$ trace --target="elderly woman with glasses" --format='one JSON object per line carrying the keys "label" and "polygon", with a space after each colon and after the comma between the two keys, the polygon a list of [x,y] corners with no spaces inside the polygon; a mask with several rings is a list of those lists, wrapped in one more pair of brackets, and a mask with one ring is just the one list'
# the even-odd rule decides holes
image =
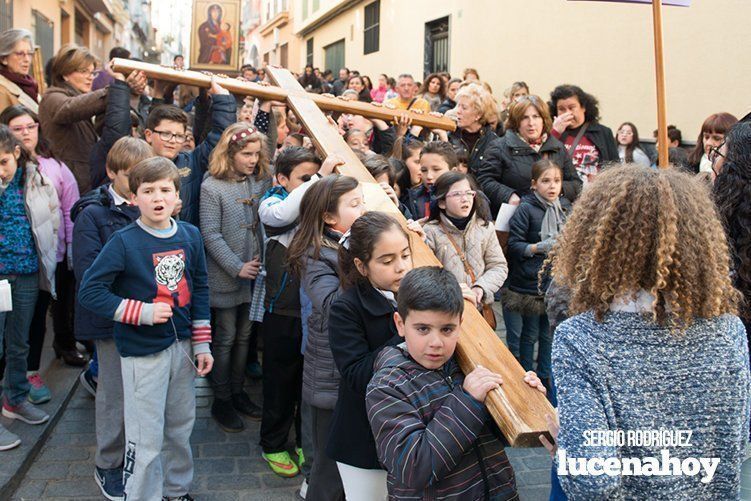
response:
{"label": "elderly woman with glasses", "polygon": [[0,33],[0,112],[10,106],[20,104],[37,113],[39,99],[37,82],[29,75],[33,56],[33,44],[31,32],[22,29],[9,29]]}
{"label": "elderly woman with glasses", "polygon": [[543,158],[547,158],[563,169],[563,194],[572,201],[578,196],[582,183],[579,179],[563,144],[551,134],[552,121],[546,103],[536,95],[520,96],[511,104],[506,125],[507,131],[502,138],[495,141],[488,147],[478,174],[478,180],[491,203],[491,211],[495,216],[503,203],[518,205],[522,196],[530,192],[532,176],[532,164]]}
{"label": "elderly woman with glasses", "polygon": [[92,120],[96,115],[104,112],[106,108],[108,88],[91,91],[98,59],[86,48],[71,44],[62,47],[52,62],[51,73],[51,86],[45,93],[39,108],[40,123],[50,144],[53,155],[70,168],[76,179],[80,193],[87,193],[92,187],[90,181],[89,162],[91,151],[99,138]]}

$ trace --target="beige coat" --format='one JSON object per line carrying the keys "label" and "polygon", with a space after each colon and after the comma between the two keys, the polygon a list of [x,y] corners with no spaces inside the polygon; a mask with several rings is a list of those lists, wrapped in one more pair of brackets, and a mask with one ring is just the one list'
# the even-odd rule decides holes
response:
{"label": "beige coat", "polygon": [[41,290],[48,291],[55,297],[55,273],[57,262],[58,231],[60,224],[59,199],[56,191],[51,181],[40,172],[35,164],[30,162],[27,166],[24,192],[26,213],[29,219],[39,258],[40,267],[39,278],[39,286]]}
{"label": "beige coat", "polygon": [[91,189],[90,182],[89,162],[91,152],[98,139],[93,120],[96,115],[105,112],[108,88],[101,89],[83,94],[66,84],[60,87],[51,87],[45,92],[39,108],[39,118],[45,137],[49,142],[55,158],[67,165],[75,176],[81,194],[87,193]]}
{"label": "beige coat", "polygon": [[484,224],[474,216],[463,232],[458,229],[442,214],[441,221],[465,256],[475,276],[476,280],[472,283],[469,275],[466,271],[463,262],[438,221],[430,221],[423,228],[426,235],[426,242],[443,265],[447,269],[456,277],[459,282],[472,286],[479,286],[484,291],[483,302],[487,304],[492,304],[494,299],[494,293],[500,289],[505,281],[508,274],[508,267],[507,262],[497,238],[494,225],[490,223]]}
{"label": "beige coat", "polygon": [[0,74],[0,112],[13,105],[20,104],[31,110],[35,113],[38,113],[39,104],[32,98],[28,95],[16,84]]}

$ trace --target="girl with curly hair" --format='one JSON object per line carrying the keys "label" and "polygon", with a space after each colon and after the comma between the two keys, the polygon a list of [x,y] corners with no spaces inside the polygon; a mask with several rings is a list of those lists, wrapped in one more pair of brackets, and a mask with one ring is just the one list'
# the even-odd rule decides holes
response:
{"label": "girl with curly hair", "polygon": [[[570,499],[652,498],[737,499],[740,494],[740,469],[748,439],[751,383],[747,341],[743,325],[736,314],[741,296],[732,283],[729,267],[730,255],[720,221],[704,184],[685,173],[628,165],[604,170],[588,190],[584,190],[550,256],[554,280],[571,290],[569,312],[572,316],[557,327],[553,348],[553,371],[557,387],[560,430],[551,422],[551,433],[557,437],[558,451],[548,443],[563,490]],[[688,430],[692,437],[676,448],[670,445],[612,441],[600,447],[587,446],[585,429],[611,431],[660,430]],[[683,458],[721,458],[710,473],[707,467],[698,474],[682,474],[673,467],[669,476],[634,475],[626,472],[649,463],[647,458],[661,457],[667,466],[666,454]],[[616,461],[620,475],[574,475],[577,462],[593,459]]]}

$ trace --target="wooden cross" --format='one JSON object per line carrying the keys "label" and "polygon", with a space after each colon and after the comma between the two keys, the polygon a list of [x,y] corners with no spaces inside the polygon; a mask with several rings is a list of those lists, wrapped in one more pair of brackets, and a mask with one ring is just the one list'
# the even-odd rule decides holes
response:
{"label": "wooden cross", "polygon": [[[362,185],[367,209],[387,212],[406,226],[406,220],[363,165],[335,128],[329,122],[321,109],[334,110],[375,118],[391,120],[406,113],[416,125],[451,130],[455,128],[454,122],[444,117],[428,114],[420,114],[354,101],[347,101],[306,92],[290,72],[284,68],[268,67],[267,72],[277,87],[260,85],[229,78],[219,78],[217,82],[232,93],[282,101],[286,101],[305,127],[322,157],[337,153],[346,163],[338,169],[341,174],[356,178]],[[524,370],[475,308],[468,305],[465,311],[457,352],[460,367],[466,373],[481,365],[502,375],[504,382],[501,389],[489,394],[485,404],[511,445],[525,447],[540,445],[538,435],[548,432],[544,415],[554,415],[554,410],[543,395],[523,382]],[[180,71],[151,64],[121,59],[115,59],[114,70],[120,72],[143,71],[151,78],[202,87],[210,87],[211,76],[192,71]],[[415,267],[441,264],[424,242],[410,232]]]}

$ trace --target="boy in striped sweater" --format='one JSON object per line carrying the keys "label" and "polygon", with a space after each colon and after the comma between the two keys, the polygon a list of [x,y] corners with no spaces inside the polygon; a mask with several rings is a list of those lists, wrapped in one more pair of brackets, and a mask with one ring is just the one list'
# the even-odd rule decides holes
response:
{"label": "boy in striped sweater", "polygon": [[[371,429],[374,435],[380,461],[388,471],[388,490],[390,499],[436,499],[461,501],[483,499],[503,500],[518,499],[514,473],[503,448],[500,433],[483,403],[488,393],[502,385],[501,376],[479,366],[465,377],[460,370],[454,356],[464,307],[462,292],[454,276],[446,270],[438,267],[424,267],[411,270],[401,282],[397,299],[398,312],[394,316],[399,335],[405,338],[405,344],[383,349],[375,363],[376,372],[367,389],[366,402]],[[545,388],[533,372],[528,372],[524,378],[527,383],[545,393]]]}
{"label": "boy in striped sweater", "polygon": [[85,307],[115,320],[113,334],[121,359],[126,447],[123,473],[126,497],[134,499],[191,499],[188,493],[193,477],[193,462],[189,440],[195,418],[194,377],[209,374],[213,364],[209,346],[211,340],[208,284],[203,242],[198,229],[187,223],[174,221],[171,217],[178,200],[180,176],[173,162],[161,157],[151,157],[133,166],[128,180],[133,200],[140,210],[140,219],[113,234],[84,276],[79,292],[79,301]]}

